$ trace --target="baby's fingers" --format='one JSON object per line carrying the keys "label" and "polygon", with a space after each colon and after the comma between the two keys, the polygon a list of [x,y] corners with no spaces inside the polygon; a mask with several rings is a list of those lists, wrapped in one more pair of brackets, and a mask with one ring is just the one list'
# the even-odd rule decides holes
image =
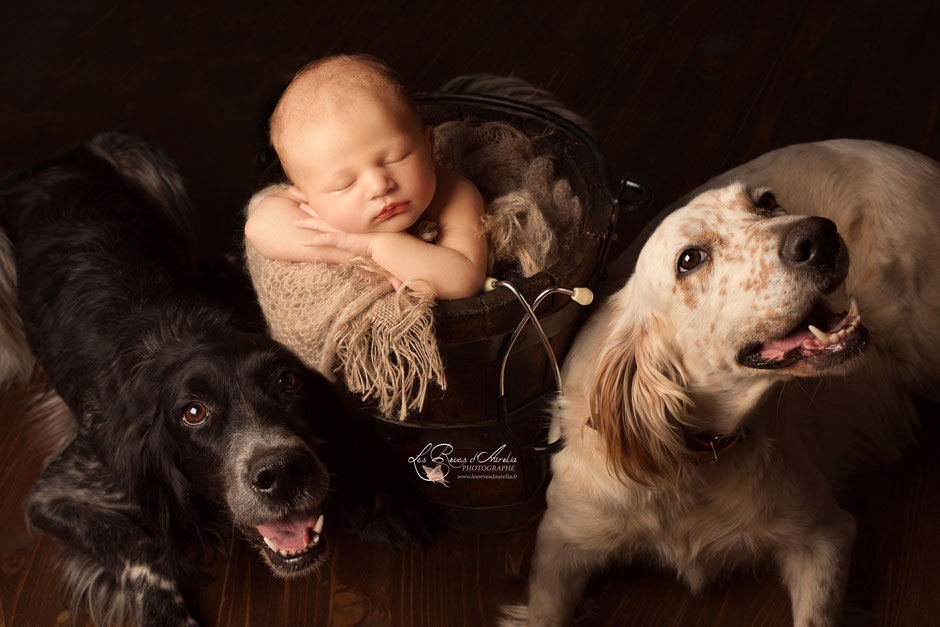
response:
{"label": "baby's fingers", "polygon": [[302,245],[310,247],[323,246],[335,246],[336,242],[336,237],[334,234],[326,233],[322,233],[301,241]]}
{"label": "baby's fingers", "polygon": [[300,228],[311,229],[317,230],[317,219],[311,218],[305,219],[299,219],[293,221],[293,225]]}
{"label": "baby's fingers", "polygon": [[321,218],[307,202],[303,202],[299,204],[300,209],[309,215],[315,218]]}
{"label": "baby's fingers", "polygon": [[333,230],[320,218],[310,217],[312,218],[304,218],[293,221],[293,225],[299,228],[314,230],[322,232],[330,232]]}

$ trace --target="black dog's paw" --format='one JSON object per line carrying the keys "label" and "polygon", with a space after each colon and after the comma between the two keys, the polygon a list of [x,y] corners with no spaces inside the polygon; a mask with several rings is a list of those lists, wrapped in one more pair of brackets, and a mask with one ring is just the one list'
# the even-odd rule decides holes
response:
{"label": "black dog's paw", "polygon": [[437,532],[436,525],[422,504],[410,498],[405,498],[384,492],[375,492],[370,503],[365,501],[347,505],[349,517],[359,536],[369,542],[386,545],[394,549],[414,552],[426,550],[435,538]]}

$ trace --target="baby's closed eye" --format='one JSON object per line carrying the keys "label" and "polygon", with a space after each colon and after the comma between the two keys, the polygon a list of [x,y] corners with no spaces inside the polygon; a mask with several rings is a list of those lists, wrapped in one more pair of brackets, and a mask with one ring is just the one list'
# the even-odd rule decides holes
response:
{"label": "baby's closed eye", "polygon": [[357,179],[346,180],[344,179],[329,186],[327,193],[333,193],[345,191],[353,187],[357,181]]}
{"label": "baby's closed eye", "polygon": [[385,160],[384,165],[392,165],[403,161],[413,153],[409,152],[404,152],[402,153],[394,153]]}

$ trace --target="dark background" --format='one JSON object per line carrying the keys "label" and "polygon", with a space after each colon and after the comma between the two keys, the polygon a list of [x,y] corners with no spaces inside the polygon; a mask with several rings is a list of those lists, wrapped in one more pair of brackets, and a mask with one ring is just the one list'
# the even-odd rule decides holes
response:
{"label": "dark background", "polygon": [[[651,188],[658,209],[713,175],[765,151],[791,143],[839,137],[871,138],[901,144],[940,159],[940,36],[940,9],[935,2],[814,1],[750,2],[523,0],[515,2],[374,0],[370,2],[215,3],[48,2],[8,2],[0,17],[0,174],[61,152],[101,130],[123,130],[155,140],[177,163],[195,200],[202,257],[211,258],[236,249],[241,208],[258,180],[253,158],[257,129],[274,90],[307,60],[335,52],[368,52],[385,59],[414,91],[431,91],[458,74],[477,72],[513,74],[549,90],[592,121],[613,181],[627,175]],[[252,554],[233,542],[233,558],[213,564],[214,583],[193,597],[201,620],[208,625],[489,625],[500,599],[520,597],[531,551],[532,529],[502,536],[476,536],[449,530],[425,555],[398,555],[341,538],[331,565],[318,580],[274,583]],[[936,536],[940,523],[938,465],[929,442],[891,471],[862,474],[858,491],[842,499],[861,522],[847,610],[851,623],[906,626],[940,624]],[[737,574],[694,598],[669,575],[639,567],[612,569],[590,585],[584,625],[789,625],[789,601],[773,573]],[[20,501],[39,470],[39,448],[21,419],[23,394],[13,389],[0,400],[0,626],[87,622],[68,615],[51,566],[56,549],[50,541],[30,538],[23,525]],[[929,408],[923,440],[937,436],[937,410]]]}

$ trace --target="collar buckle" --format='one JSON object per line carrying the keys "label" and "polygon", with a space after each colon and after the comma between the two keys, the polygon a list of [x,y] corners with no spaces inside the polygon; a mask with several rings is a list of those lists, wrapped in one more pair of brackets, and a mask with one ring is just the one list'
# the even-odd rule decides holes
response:
{"label": "collar buckle", "polygon": [[694,457],[694,465],[710,465],[718,462],[720,456],[748,437],[749,433],[748,428],[743,428],[729,436],[722,436],[715,434],[686,434],[686,442]]}

